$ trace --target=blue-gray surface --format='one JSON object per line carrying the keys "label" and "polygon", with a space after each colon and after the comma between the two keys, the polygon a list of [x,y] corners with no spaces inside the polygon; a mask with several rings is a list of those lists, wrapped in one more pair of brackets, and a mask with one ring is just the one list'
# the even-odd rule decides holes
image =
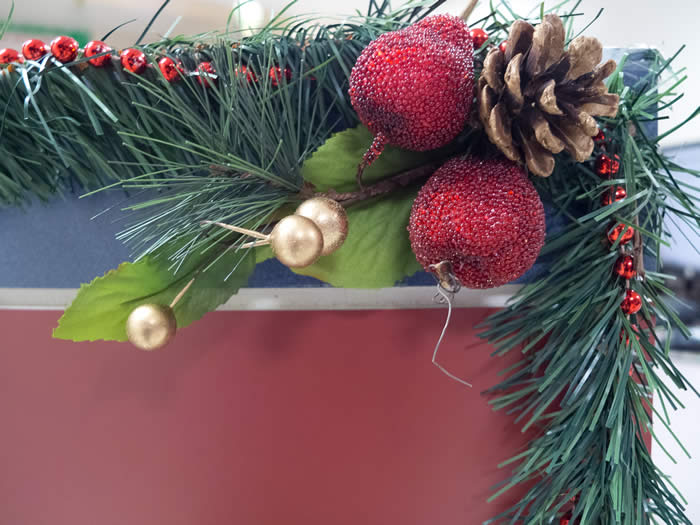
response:
{"label": "blue-gray surface", "polygon": [[[121,229],[119,207],[124,199],[124,193],[117,191],[103,193],[79,200],[75,194],[62,198],[58,197],[48,204],[37,203],[26,209],[0,209],[0,288],[75,288],[129,259],[129,250],[114,238]],[[249,287],[317,287],[326,285],[313,278],[296,275],[275,260],[268,260],[258,265],[249,282]],[[625,71],[628,83],[634,80],[646,71],[647,50],[634,51]],[[529,282],[546,271],[551,261],[542,256],[530,271],[517,282]],[[399,283],[410,286],[434,284],[433,276],[421,272]],[[545,202],[547,214],[547,229],[550,234],[562,227],[561,219],[555,220],[551,206]],[[618,59],[622,50],[609,50],[607,55]],[[107,208],[115,208],[108,213],[100,214]]]}

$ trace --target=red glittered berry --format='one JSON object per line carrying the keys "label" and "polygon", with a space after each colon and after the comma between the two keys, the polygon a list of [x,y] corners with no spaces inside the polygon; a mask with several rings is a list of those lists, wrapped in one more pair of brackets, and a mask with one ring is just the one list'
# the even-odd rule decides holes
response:
{"label": "red glittered berry", "polygon": [[125,69],[135,74],[140,74],[144,73],[148,65],[148,61],[146,56],[141,50],[130,48],[123,50],[120,54],[120,58],[122,66]]}
{"label": "red glittered berry", "polygon": [[607,177],[615,175],[619,172],[620,166],[619,157],[615,154],[612,158],[606,154],[602,154],[597,157],[595,164],[595,170],[598,175],[602,177]]}
{"label": "red glittered berry", "polygon": [[506,41],[504,41],[499,44],[499,50],[503,53],[505,53],[507,49],[508,42]]}
{"label": "red glittered berry", "polygon": [[24,42],[22,46],[22,53],[27,60],[35,61],[40,59],[45,56],[48,52],[48,48],[46,44],[42,41],[38,39],[31,39]]}
{"label": "red glittered berry", "polygon": [[380,149],[386,143],[417,151],[436,149],[450,142],[464,128],[470,112],[473,88],[473,49],[467,26],[453,17],[428,17],[421,22],[402,30],[385,33],[365,48],[353,68],[350,80],[350,95],[352,104],[362,122],[366,124],[382,144],[376,144],[374,149]]}
{"label": "red glittered berry", "polygon": [[286,66],[283,71],[282,68],[278,66],[272,66],[269,71],[269,76],[272,87],[277,87],[285,81],[288,82],[292,79],[292,72],[290,68]]}
{"label": "red glittered berry", "polygon": [[601,201],[604,207],[610,205],[613,201],[617,202],[622,200],[626,198],[627,194],[625,188],[621,186],[619,186],[614,189],[612,196],[610,190],[606,190],[602,197]]}
{"label": "red glittered berry", "polygon": [[68,36],[60,36],[51,41],[50,48],[53,55],[59,62],[64,63],[71,62],[77,58],[79,50],[79,44],[75,39]]}
{"label": "red glittered berry", "polygon": [[164,77],[169,83],[173,83],[179,80],[183,73],[183,68],[170,57],[162,57],[158,62],[159,68]]}
{"label": "red glittered berry", "polygon": [[427,17],[407,28],[410,31],[428,31],[432,32],[438,37],[450,44],[459,48],[466,49],[472,52],[474,48],[473,41],[468,27],[463,20],[455,16],[444,14]]}
{"label": "red glittered berry", "polygon": [[636,314],[641,310],[642,306],[642,299],[640,295],[633,290],[628,289],[624,298],[621,304],[621,308],[623,312],[627,315]]}
{"label": "red glittered berry", "polygon": [[[104,67],[111,63],[111,54],[112,48],[108,46],[102,41],[91,41],[85,46],[84,53],[85,57],[94,57],[96,58],[90,58],[89,63],[95,67]],[[101,56],[96,56],[97,55],[103,55]]]}
{"label": "red glittered berry", "polygon": [[485,44],[489,37],[488,33],[483,29],[479,28],[475,28],[470,30],[470,35],[472,39],[474,49],[479,49]]}
{"label": "red glittered berry", "polygon": [[17,50],[8,48],[0,49],[0,64],[22,63],[24,60]]}
{"label": "red glittered berry", "polygon": [[603,131],[599,129],[599,131],[595,137],[593,137],[594,142],[597,144],[603,143],[606,141],[606,137]]}
{"label": "red glittered berry", "polygon": [[217,78],[215,69],[211,62],[206,61],[200,63],[197,68],[198,77],[197,77],[199,84],[205,87],[209,87],[213,86],[216,82]]}
{"label": "red glittered berry", "polygon": [[634,228],[630,226],[629,227],[623,223],[619,223],[610,230],[608,234],[608,239],[611,244],[614,244],[622,234],[619,245],[625,244],[631,241],[635,234]]}
{"label": "red glittered berry", "polygon": [[623,255],[617,259],[614,268],[615,273],[624,278],[628,280],[634,278],[636,274],[634,258],[630,255]]}
{"label": "red glittered berry", "polygon": [[544,243],[545,233],[545,217],[543,205],[536,190],[521,167],[507,159],[483,160],[472,158],[451,159],[435,172],[420,191],[413,205],[408,228],[412,248],[417,259],[425,269],[444,261],[451,263],[454,274],[463,286],[471,288],[488,288],[503,285],[523,275],[534,263]]}

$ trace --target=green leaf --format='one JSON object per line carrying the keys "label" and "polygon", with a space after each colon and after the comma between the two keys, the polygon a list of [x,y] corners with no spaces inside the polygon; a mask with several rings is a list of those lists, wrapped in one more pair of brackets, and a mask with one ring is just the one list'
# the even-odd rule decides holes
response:
{"label": "green leaf", "polygon": [[191,254],[184,265],[174,274],[167,256],[181,247],[172,245],[158,253],[146,257],[135,263],[124,263],[88,284],[82,285],[77,296],[61,318],[53,334],[54,338],[78,341],[113,340],[126,341],[125,323],[133,308],[145,303],[170,304],[179,291],[196,275],[194,283],[174,309],[179,329],[185,327],[225,302],[246,283],[254,267],[254,258],[245,253],[231,251],[198,253]]}
{"label": "green leaf", "polygon": [[373,288],[392,287],[398,280],[415,273],[421,269],[411,249],[406,228],[414,199],[417,193],[417,188],[407,188],[393,194],[359,203],[348,209],[349,233],[345,242],[339,250],[329,256],[321,257],[318,262],[307,268],[295,270],[297,273],[314,277],[338,287],[355,288]]}
{"label": "green leaf", "polygon": [[[373,141],[373,134],[364,126],[360,126],[337,133],[330,138],[304,163],[301,174],[305,180],[313,184],[319,192],[333,189],[340,192],[357,190],[356,179],[357,168],[362,159],[364,154]],[[363,182],[368,185],[376,181],[426,163],[436,157],[436,152],[416,152],[399,149],[388,145],[384,151],[373,164],[364,171]]]}

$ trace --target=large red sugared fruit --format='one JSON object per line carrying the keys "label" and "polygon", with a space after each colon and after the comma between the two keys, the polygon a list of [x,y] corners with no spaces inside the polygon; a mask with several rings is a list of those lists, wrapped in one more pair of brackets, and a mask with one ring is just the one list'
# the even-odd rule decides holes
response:
{"label": "large red sugared fruit", "polygon": [[521,167],[507,159],[483,160],[472,158],[457,158],[449,161],[435,172],[420,191],[413,205],[408,228],[412,248],[418,260],[428,272],[431,265],[446,261],[452,262],[452,270],[463,286],[470,288],[491,288],[511,282],[525,273],[534,263],[544,243],[545,235],[545,217],[543,205],[535,188]]}
{"label": "large red sugared fruit", "polygon": [[473,97],[473,48],[467,25],[458,18],[444,15],[427,18],[420,22],[401,30],[385,33],[367,46],[358,59],[352,71],[349,90],[352,104],[360,119],[377,136],[380,144],[387,143],[410,150],[421,151],[439,148],[448,143],[460,133],[467,122]]}

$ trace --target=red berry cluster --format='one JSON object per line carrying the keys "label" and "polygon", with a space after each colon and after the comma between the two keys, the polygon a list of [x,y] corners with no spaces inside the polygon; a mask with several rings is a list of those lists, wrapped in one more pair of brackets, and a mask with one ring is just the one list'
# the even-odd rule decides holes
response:
{"label": "red berry cluster", "polygon": [[[633,255],[627,253],[626,247],[635,237],[635,229],[630,225],[622,223],[611,224],[608,234],[608,239],[611,244],[618,243],[621,254],[614,264],[614,272],[625,280],[626,293],[621,305],[622,311],[627,315],[636,314],[642,309],[642,299],[639,293],[630,288],[630,282],[637,276],[636,263]],[[595,172],[602,178],[610,180],[620,172],[620,160],[618,155],[609,155],[606,150],[607,140],[602,129],[594,139],[597,145],[602,151],[597,157],[594,163]],[[624,187],[608,185],[601,199],[602,206],[607,206],[623,200],[628,196]]]}
{"label": "red berry cluster", "polygon": [[458,158],[449,161],[436,171],[420,191],[413,205],[408,228],[412,249],[418,260],[428,272],[432,266],[444,261],[450,261],[455,276],[463,286],[471,288],[488,288],[503,285],[519,277],[533,265],[544,243],[545,235],[545,219],[544,208],[537,192],[522,168],[507,159],[483,160],[475,158]]}
{"label": "red berry cluster", "polygon": [[[0,65],[7,64],[22,64],[26,60],[37,61],[50,54],[56,60],[64,64],[75,61],[81,52],[78,42],[73,38],[66,36],[59,36],[48,45],[37,39],[30,39],[23,44],[21,53],[16,50],[7,48],[0,50]],[[205,87],[209,87],[217,82],[217,72],[210,61],[201,61],[194,72],[187,73],[182,63],[168,56],[164,56],[158,60],[157,65],[164,78],[170,83],[176,82],[184,76],[196,76],[199,83]],[[82,51],[83,56],[89,59],[87,62],[94,67],[100,68],[112,64],[112,59],[116,54],[111,47],[100,41],[90,41]],[[143,51],[133,48],[127,48],[118,53],[119,61],[122,67],[132,73],[141,75],[151,66],[147,57]],[[283,82],[289,82],[292,78],[292,71],[288,66],[283,69],[278,66],[272,66],[269,71],[270,82],[273,87],[277,87]],[[258,78],[255,73],[242,64],[236,70],[236,74],[245,75],[249,83],[257,82]]]}

